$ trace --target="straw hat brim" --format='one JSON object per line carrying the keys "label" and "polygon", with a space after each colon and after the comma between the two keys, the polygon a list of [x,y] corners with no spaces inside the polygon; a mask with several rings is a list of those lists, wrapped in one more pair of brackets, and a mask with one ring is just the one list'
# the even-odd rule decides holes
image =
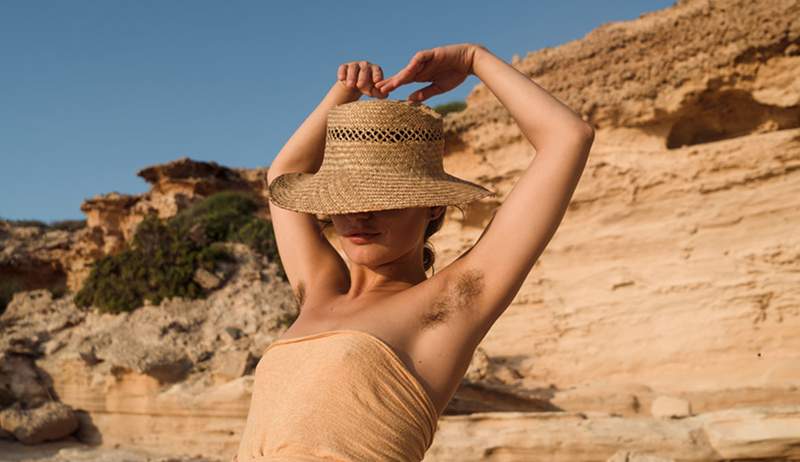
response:
{"label": "straw hat brim", "polygon": [[421,207],[445,205],[463,205],[495,193],[475,183],[444,173],[440,176],[415,178],[411,177],[378,175],[356,177],[338,172],[335,175],[320,171],[316,173],[287,173],[279,175],[269,185],[269,201],[282,208],[300,212],[322,214],[339,214],[413,207]]}

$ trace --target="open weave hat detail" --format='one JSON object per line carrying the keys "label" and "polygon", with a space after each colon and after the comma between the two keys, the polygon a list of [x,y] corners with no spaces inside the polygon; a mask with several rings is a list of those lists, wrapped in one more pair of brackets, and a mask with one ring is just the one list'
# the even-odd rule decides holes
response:
{"label": "open weave hat detail", "polygon": [[322,163],[317,173],[285,173],[273,179],[269,186],[269,201],[282,208],[300,212],[323,214],[338,214],[404,208],[464,204],[495,194],[481,185],[447,174],[443,168],[444,137],[442,115],[420,102],[384,99],[371,99],[338,105],[328,112],[325,149]]}

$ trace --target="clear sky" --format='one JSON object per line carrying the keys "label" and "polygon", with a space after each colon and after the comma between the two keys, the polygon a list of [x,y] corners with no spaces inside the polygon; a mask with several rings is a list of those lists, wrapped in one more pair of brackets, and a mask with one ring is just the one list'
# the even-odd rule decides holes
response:
{"label": "clear sky", "polygon": [[[509,63],[514,56],[578,39],[604,23],[635,19],[643,13],[671,7],[673,0],[549,1],[403,1],[387,2],[311,1],[301,2],[170,0],[104,1],[0,0],[0,218],[52,220],[85,218],[78,208],[84,199],[114,191],[133,195],[148,191],[149,185],[135,174],[139,169],[185,156],[232,167],[266,167],[334,82],[339,63],[364,59],[381,65],[387,77],[402,69],[416,51],[450,43],[478,42]],[[464,98],[479,80],[473,76],[451,92],[425,100],[431,106]],[[402,100],[424,83],[397,88],[389,97]]]}

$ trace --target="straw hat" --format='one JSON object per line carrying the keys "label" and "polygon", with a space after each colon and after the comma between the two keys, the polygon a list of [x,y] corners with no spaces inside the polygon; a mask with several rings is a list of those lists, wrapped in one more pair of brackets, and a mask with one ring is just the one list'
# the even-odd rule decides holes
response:
{"label": "straw hat", "polygon": [[278,207],[300,212],[323,214],[337,214],[414,207],[465,204],[495,193],[477,184],[451,175],[443,170],[444,137],[442,116],[431,108],[419,102],[385,99],[371,99],[338,105],[328,112],[326,140],[323,162],[316,173],[286,173],[274,178],[269,187],[269,200]]}

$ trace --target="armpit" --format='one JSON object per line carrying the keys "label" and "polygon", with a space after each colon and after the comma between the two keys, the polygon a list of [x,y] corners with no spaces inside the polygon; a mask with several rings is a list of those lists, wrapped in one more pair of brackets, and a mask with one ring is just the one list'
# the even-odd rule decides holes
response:
{"label": "armpit", "polygon": [[303,282],[302,281],[298,283],[296,290],[292,291],[298,304],[298,308],[302,306],[304,301],[305,301],[305,287]]}
{"label": "armpit", "polygon": [[424,314],[421,321],[421,328],[426,329],[446,323],[454,317],[465,316],[471,316],[472,309],[485,288],[484,274],[482,270],[471,268],[457,274],[452,284],[441,294],[435,298],[429,311]]}

